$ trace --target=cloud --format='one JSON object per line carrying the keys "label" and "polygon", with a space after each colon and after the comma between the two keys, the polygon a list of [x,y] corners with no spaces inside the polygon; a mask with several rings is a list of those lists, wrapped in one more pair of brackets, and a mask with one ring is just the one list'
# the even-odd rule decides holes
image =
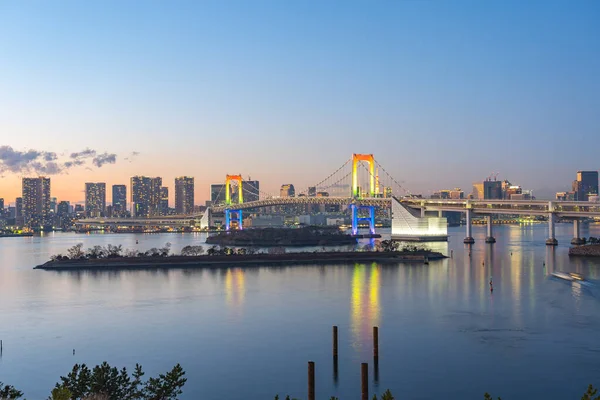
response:
{"label": "cloud", "polygon": [[66,168],[70,168],[76,166],[80,166],[86,163],[82,160],[75,160],[73,161],[68,161],[64,163],[64,165]]}
{"label": "cloud", "polygon": [[124,160],[126,160],[130,162],[131,164],[136,157],[140,155],[140,152],[134,151],[130,153],[129,156],[124,158]]}
{"label": "cloud", "polygon": [[[87,165],[87,160],[91,158],[91,164],[99,169],[106,164],[114,164],[117,160],[117,155],[112,153],[105,152],[100,154],[95,150],[87,148],[83,151],[71,153],[67,159],[65,155],[58,155],[54,152],[36,150],[32,149],[24,151],[15,150],[11,146],[3,145],[0,148],[0,177],[4,177],[5,173],[22,174],[55,175],[63,173],[72,168]],[[140,153],[133,152],[132,155]]]}
{"label": "cloud", "polygon": [[80,152],[71,153],[70,158],[75,159],[88,158],[96,156],[97,151],[87,148],[86,149]]}
{"label": "cloud", "polygon": [[97,155],[97,156],[93,158],[93,164],[99,168],[100,168],[105,164],[112,164],[116,163],[116,154],[110,154],[105,152],[105,153]]}

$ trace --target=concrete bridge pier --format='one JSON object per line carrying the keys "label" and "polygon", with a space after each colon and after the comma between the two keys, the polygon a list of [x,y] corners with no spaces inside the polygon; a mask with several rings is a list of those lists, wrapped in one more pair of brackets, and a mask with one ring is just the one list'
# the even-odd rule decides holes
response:
{"label": "concrete bridge pier", "polygon": [[438,210],[438,216],[439,218],[443,218],[443,212],[442,210]]}
{"label": "concrete bridge pier", "polygon": [[466,236],[463,242],[466,244],[472,244],[475,242],[473,237],[472,236],[471,211],[472,213],[470,206],[469,208],[469,204],[467,204],[466,213]]}
{"label": "concrete bridge pier", "polygon": [[555,219],[554,210],[552,202],[549,203],[548,225],[549,238],[546,241],[546,245],[553,246],[554,246],[558,245],[558,241],[555,237]]}
{"label": "concrete bridge pier", "polygon": [[576,245],[580,245],[584,244],[584,240],[580,236],[580,228],[581,220],[577,219],[574,219],[573,222],[574,232],[574,236],[572,240],[571,239],[571,244]]}
{"label": "concrete bridge pier", "polygon": [[487,235],[485,241],[487,243],[495,243],[496,241],[497,240],[493,237],[492,224],[492,217],[493,216],[489,215],[487,217],[486,215],[487,225]]}

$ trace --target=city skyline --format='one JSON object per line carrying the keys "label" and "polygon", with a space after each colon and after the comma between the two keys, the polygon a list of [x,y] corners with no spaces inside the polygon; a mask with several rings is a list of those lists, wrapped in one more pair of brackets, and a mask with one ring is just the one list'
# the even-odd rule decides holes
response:
{"label": "city skyline", "polygon": [[[600,5],[591,1],[573,6],[555,1],[514,6],[511,2],[475,4],[465,2],[439,3],[406,2],[373,4],[331,2],[326,4],[181,2],[177,8],[152,2],[145,7],[108,1],[103,3],[71,3],[59,8],[41,2],[3,4],[0,35],[12,38],[4,50],[6,61],[0,65],[0,133],[0,144],[21,152],[35,150],[47,156],[95,151],[87,166],[72,164],[53,178],[53,196],[75,202],[84,202],[84,182],[127,183],[132,175],[158,176],[171,183],[178,176],[195,176],[195,199],[199,205],[209,198],[210,184],[223,182],[226,174],[238,174],[260,180],[263,190],[274,194],[284,182],[301,189],[314,184],[354,152],[372,153],[413,192],[428,195],[441,188],[468,187],[495,171],[546,199],[558,191],[568,191],[574,170],[599,170],[594,151],[599,144],[600,68]],[[0,195],[12,203],[19,194],[23,171],[6,168],[11,159],[0,150]]]}

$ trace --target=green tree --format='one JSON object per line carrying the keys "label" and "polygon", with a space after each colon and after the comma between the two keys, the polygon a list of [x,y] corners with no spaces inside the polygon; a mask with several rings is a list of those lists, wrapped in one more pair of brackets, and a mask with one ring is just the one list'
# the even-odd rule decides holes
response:
{"label": "green tree", "polygon": [[[484,400],[493,400],[493,398],[490,394],[486,392],[484,395]],[[500,396],[499,398],[498,396],[498,400],[501,400]]]}
{"label": "green tree", "polygon": [[57,387],[52,390],[51,395],[48,400],[71,400],[72,396],[72,393],[66,387],[62,386],[58,387]]}
{"label": "green tree", "polygon": [[182,388],[185,384],[188,378],[184,378],[185,372],[178,363],[173,369],[166,374],[160,374],[158,378],[150,378],[147,383],[143,391],[144,395],[147,400],[176,400],[178,395],[182,393]]}
{"label": "green tree", "polygon": [[187,380],[183,377],[185,373],[179,364],[166,374],[162,374],[157,378],[150,378],[146,383],[142,379],[144,373],[141,366],[137,363],[131,378],[125,367],[119,371],[116,367],[111,367],[106,361],[96,366],[91,370],[84,364],[76,364],[68,375],[60,377],[62,383],[57,383],[56,389],[63,388],[67,389],[71,394],[71,399],[89,399],[93,398],[111,400],[175,400],[182,392],[182,388]]}
{"label": "green tree", "polygon": [[600,396],[596,396],[598,390],[593,387],[594,386],[590,384],[586,392],[582,397],[581,400],[600,400]]}
{"label": "green tree", "polygon": [[11,399],[9,400],[17,399],[21,398],[23,395],[23,393],[14,387],[10,385],[4,385],[0,380],[0,399]]}

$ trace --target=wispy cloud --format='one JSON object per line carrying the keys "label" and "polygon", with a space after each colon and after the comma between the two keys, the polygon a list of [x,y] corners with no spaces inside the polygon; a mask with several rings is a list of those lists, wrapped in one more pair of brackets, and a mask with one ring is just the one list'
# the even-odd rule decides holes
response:
{"label": "wispy cloud", "polygon": [[93,158],[93,164],[99,168],[106,164],[112,164],[116,163],[116,154],[110,154],[105,152],[105,153],[97,155],[97,156]]}
{"label": "wispy cloud", "polygon": [[[20,174],[54,175],[63,173],[72,168],[83,166],[89,168],[88,163],[90,158],[92,167],[100,168],[107,164],[115,164],[117,161],[117,154],[105,152],[100,153],[93,149],[87,148],[82,151],[70,153],[68,157],[62,155],[62,161],[57,153],[32,149],[23,151],[13,149],[11,146],[3,145],[0,148],[0,175],[4,175],[5,173]],[[131,158],[140,153],[132,152],[128,158],[131,163]]]}

